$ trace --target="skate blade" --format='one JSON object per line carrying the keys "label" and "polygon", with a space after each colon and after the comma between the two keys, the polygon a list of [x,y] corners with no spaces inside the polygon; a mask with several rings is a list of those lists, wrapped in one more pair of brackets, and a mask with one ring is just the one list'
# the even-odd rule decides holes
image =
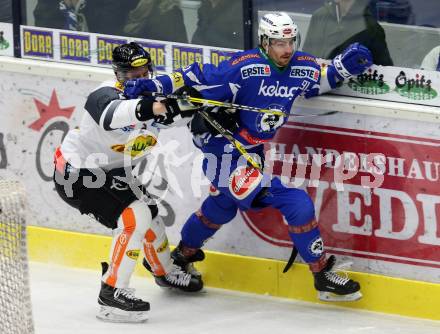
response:
{"label": "skate blade", "polygon": [[157,284],[162,290],[168,292],[178,294],[188,295],[192,295],[203,294],[207,292],[207,291],[204,287],[200,290],[196,291],[187,291],[180,289],[176,287],[165,286]]}
{"label": "skate blade", "polygon": [[126,311],[118,309],[113,307],[105,306],[101,306],[99,311],[96,316],[99,320],[107,322],[118,323],[142,323],[148,321],[148,311]]}
{"label": "skate blade", "polygon": [[345,295],[338,295],[330,292],[318,291],[318,297],[321,301],[330,302],[347,302],[356,301],[362,298],[362,292],[358,291],[354,293]]}

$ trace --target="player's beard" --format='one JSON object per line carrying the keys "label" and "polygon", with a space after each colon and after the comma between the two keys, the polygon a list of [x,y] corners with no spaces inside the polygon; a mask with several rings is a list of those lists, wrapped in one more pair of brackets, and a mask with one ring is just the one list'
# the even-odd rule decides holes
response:
{"label": "player's beard", "polygon": [[275,62],[278,66],[283,67],[287,66],[289,63],[293,55],[293,51],[292,53],[288,52],[280,56]]}

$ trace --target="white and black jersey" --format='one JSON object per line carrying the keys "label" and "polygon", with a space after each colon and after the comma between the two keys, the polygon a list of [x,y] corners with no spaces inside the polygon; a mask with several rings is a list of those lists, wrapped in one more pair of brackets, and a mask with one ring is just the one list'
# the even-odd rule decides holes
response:
{"label": "white and black jersey", "polygon": [[[85,111],[78,129],[74,129],[68,132],[60,148],[64,158],[75,168],[95,168],[99,167],[105,170],[109,170],[125,166],[128,164],[133,165],[148,153],[157,143],[158,129],[153,124],[152,104],[154,100],[138,99],[128,100],[124,97],[117,81],[113,80],[103,83],[89,95],[85,107]],[[141,105],[147,103],[149,112],[148,116],[139,114]]]}

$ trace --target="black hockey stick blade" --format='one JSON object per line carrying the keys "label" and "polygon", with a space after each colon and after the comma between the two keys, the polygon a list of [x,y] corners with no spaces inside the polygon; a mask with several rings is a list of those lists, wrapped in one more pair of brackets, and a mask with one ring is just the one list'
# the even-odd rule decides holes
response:
{"label": "black hockey stick blade", "polygon": [[297,256],[298,252],[297,248],[294,246],[293,246],[291,254],[289,259],[286,265],[283,270],[283,273],[286,273],[292,266]]}
{"label": "black hockey stick blade", "polygon": [[340,111],[325,111],[327,112],[316,114],[297,114],[293,113],[289,114],[289,117],[312,117],[323,116],[332,115],[337,113]]}

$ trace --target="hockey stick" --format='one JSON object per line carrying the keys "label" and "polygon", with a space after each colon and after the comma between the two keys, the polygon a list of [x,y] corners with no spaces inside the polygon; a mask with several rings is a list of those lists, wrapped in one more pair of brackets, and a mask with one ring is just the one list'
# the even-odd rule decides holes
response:
{"label": "hockey stick", "polygon": [[208,113],[204,110],[200,110],[199,113],[211,126],[230,142],[251,165],[256,168],[262,171],[262,166],[256,161],[252,157],[246,150],[242,144],[238,140],[234,138],[231,132],[227,130],[216,120],[210,117]]}
{"label": "hockey stick", "polygon": [[[208,123],[224,137],[238,150],[253,167],[258,169],[263,172],[262,166],[256,161],[252,157],[246,150],[242,144],[237,140],[233,136],[230,132],[223,127],[219,122],[209,116],[209,115],[204,109],[198,112]],[[288,261],[284,269],[283,268],[283,273],[286,273],[290,269],[294,262],[298,253],[298,251],[295,245],[293,245],[292,251]]]}
{"label": "hockey stick", "polygon": [[290,269],[294,262],[297,256],[298,252],[297,248],[293,245],[292,251],[288,261],[283,270],[283,273],[285,273]]}
{"label": "hockey stick", "polygon": [[331,115],[336,113],[339,111],[328,111],[323,113],[317,114],[290,114],[277,110],[253,107],[234,103],[224,102],[194,97],[187,95],[166,94],[155,92],[143,92],[142,95],[180,100],[184,100],[189,102],[201,104],[202,106],[211,107],[222,107],[234,109],[239,109],[249,111],[274,115],[286,117],[292,116],[293,117],[303,117],[322,116]]}

